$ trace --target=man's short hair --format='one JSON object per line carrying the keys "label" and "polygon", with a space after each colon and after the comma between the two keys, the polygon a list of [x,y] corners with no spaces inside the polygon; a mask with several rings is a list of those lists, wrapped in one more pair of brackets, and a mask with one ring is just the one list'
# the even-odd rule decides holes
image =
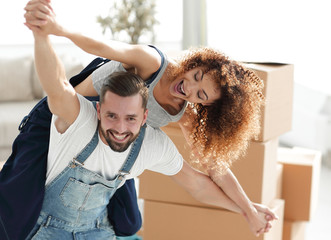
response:
{"label": "man's short hair", "polygon": [[143,109],[146,109],[147,105],[148,95],[148,90],[140,76],[136,74],[130,72],[126,72],[122,71],[124,72],[116,72],[109,75],[106,79],[101,88],[100,99],[100,104],[102,104],[104,100],[104,97],[107,91],[109,91],[120,96],[125,97],[133,96],[137,94],[140,94],[142,98],[142,105]]}

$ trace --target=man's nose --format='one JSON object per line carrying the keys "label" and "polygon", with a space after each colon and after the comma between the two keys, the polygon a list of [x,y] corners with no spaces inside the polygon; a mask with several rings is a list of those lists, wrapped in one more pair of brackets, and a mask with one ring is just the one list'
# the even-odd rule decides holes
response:
{"label": "man's nose", "polygon": [[116,122],[115,129],[119,134],[126,132],[127,130],[125,121],[121,120],[120,120]]}

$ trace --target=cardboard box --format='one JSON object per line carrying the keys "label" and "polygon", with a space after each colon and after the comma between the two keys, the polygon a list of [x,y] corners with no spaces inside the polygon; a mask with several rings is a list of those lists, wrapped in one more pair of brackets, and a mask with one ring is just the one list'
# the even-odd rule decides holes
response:
{"label": "cardboard box", "polygon": [[[265,204],[269,204],[276,196],[276,183],[277,173],[276,171],[277,159],[278,139],[273,139],[264,143],[258,142],[252,142],[249,147],[247,154],[243,158],[236,161],[232,168],[232,170],[241,185],[251,201]],[[139,178],[139,197],[148,200],[176,203],[194,206],[199,206],[217,208],[213,206],[204,204],[196,200],[188,193],[173,181],[170,177],[148,171],[145,171]],[[182,148],[177,143],[183,143],[178,136],[176,132],[171,133],[167,130],[170,128],[165,128],[166,132],[175,143],[178,149],[182,154],[186,150]]]}
{"label": "cardboard box", "polygon": [[246,155],[242,158],[237,160],[234,164],[231,169],[251,201],[256,202],[262,203],[268,205],[272,200],[276,198],[277,169],[277,160],[278,138],[274,138],[265,142],[251,142]]}
{"label": "cardboard box", "polygon": [[285,201],[285,219],[293,221],[309,221],[315,211],[317,204],[318,190],[321,162],[321,153],[318,151],[303,149],[295,149],[279,148],[278,153],[278,161],[283,164],[282,197]]}
{"label": "cardboard box", "polygon": [[283,171],[283,165],[279,163],[278,162],[277,167],[276,174],[277,172],[276,179],[276,197],[277,199],[281,199],[282,197],[282,187]]}
{"label": "cardboard box", "polygon": [[264,90],[263,92],[266,99],[266,105],[262,109],[261,128],[261,132],[258,140],[263,142],[279,136],[291,130],[292,124],[293,87],[294,84],[293,79],[294,66],[290,64],[268,63],[248,63],[244,65],[253,71],[264,81]]}
{"label": "cardboard box", "polygon": [[250,231],[249,226],[245,219],[242,215],[225,210],[221,210],[204,208],[150,201],[145,201],[144,216],[143,227],[144,225],[144,232],[143,234],[144,240],[187,240],[217,239],[236,240],[282,240],[283,219],[284,201],[279,199],[273,201],[271,206],[275,211],[280,219],[272,223],[273,226],[270,232],[257,237]]}
{"label": "cardboard box", "polygon": [[[298,222],[288,221],[289,220],[284,220],[283,227],[283,240],[304,240],[305,236],[306,224],[306,222],[301,222],[303,221]],[[318,236],[318,233],[315,234]]]}

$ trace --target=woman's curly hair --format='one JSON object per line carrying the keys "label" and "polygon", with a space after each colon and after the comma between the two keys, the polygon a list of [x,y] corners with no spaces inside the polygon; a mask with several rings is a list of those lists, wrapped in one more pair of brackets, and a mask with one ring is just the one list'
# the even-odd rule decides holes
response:
{"label": "woman's curly hair", "polygon": [[244,154],[251,139],[257,137],[260,131],[260,111],[261,107],[264,103],[263,88],[263,83],[254,72],[246,68],[237,62],[230,59],[222,53],[210,48],[204,47],[202,48],[191,49],[178,60],[179,67],[177,69],[176,75],[182,74],[196,67],[201,67],[205,73],[210,74],[217,84],[218,82],[221,92],[221,98],[211,105],[205,106],[201,104],[189,104],[186,111],[190,116],[186,125],[192,127],[191,136],[191,144],[196,154],[192,154],[190,161],[196,167],[205,171],[209,169],[216,170],[221,173],[226,169],[231,166],[234,161]]}

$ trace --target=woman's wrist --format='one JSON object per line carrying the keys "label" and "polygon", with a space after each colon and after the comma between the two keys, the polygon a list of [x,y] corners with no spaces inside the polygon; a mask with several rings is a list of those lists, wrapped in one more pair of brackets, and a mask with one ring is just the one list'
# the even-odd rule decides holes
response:
{"label": "woman's wrist", "polygon": [[243,214],[246,218],[250,218],[255,217],[258,215],[258,211],[257,210],[253,205],[254,204],[249,204],[249,205],[244,211],[243,209]]}

